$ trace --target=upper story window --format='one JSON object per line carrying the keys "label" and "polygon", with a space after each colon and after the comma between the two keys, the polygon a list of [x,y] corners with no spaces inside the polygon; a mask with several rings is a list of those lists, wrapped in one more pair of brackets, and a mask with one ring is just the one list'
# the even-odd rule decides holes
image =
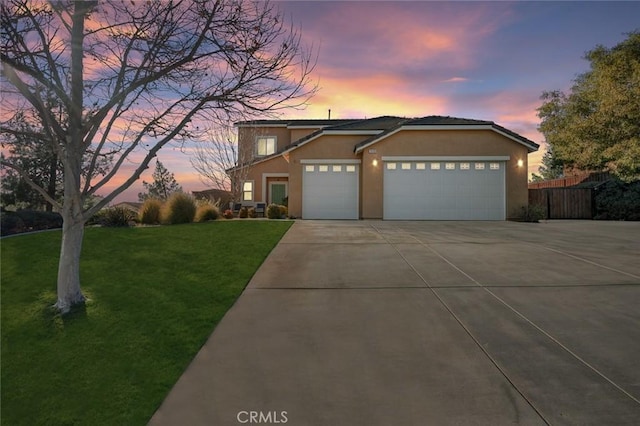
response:
{"label": "upper story window", "polygon": [[256,138],[256,152],[257,156],[265,156],[273,154],[276,152],[276,136],[260,136]]}

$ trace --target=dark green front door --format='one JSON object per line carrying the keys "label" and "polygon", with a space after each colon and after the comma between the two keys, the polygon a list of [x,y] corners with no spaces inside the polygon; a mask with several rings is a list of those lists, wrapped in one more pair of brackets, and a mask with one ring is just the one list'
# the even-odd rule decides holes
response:
{"label": "dark green front door", "polygon": [[277,204],[281,205],[283,203],[283,199],[287,196],[287,183],[271,183],[270,188],[271,186],[271,198],[270,203]]}

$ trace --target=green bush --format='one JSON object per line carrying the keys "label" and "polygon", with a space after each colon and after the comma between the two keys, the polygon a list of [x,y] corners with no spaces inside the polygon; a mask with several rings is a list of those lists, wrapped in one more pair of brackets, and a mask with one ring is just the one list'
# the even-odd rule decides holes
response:
{"label": "green bush", "polygon": [[41,230],[61,228],[63,223],[62,216],[58,213],[33,210],[20,210],[16,212],[5,211],[1,213],[1,235],[9,235],[17,233]]}
{"label": "green bush", "polygon": [[541,220],[546,219],[546,211],[545,207],[539,204],[531,204],[533,205],[523,206],[521,210],[520,219],[525,222],[530,222],[537,223]]}
{"label": "green bush", "polygon": [[105,227],[129,227],[133,221],[134,222],[136,218],[136,214],[132,211],[124,207],[110,207],[102,210],[96,215],[97,219],[97,223]]}
{"label": "green bush", "polygon": [[627,183],[619,180],[610,180],[598,187],[596,190],[595,200],[596,204],[596,214],[595,219],[604,220],[625,220],[636,221],[640,220],[640,181]]}
{"label": "green bush", "polygon": [[171,224],[191,223],[194,220],[196,212],[196,203],[193,197],[183,192],[174,192],[169,198],[164,206],[162,214],[162,223]]}
{"label": "green bush", "polygon": [[250,207],[248,210],[248,217],[251,218],[257,218],[257,214],[255,209],[254,207]]}
{"label": "green bush", "polygon": [[198,206],[196,211],[195,222],[204,222],[212,220],[216,220],[220,215],[218,208],[214,205],[210,203],[203,203]]}
{"label": "green bush", "polygon": [[247,218],[248,216],[248,208],[246,207],[241,207],[239,211],[238,216],[240,218]]}
{"label": "green bush", "polygon": [[269,219],[282,219],[287,217],[288,212],[288,208],[285,206],[273,204],[269,204],[267,208],[266,214]]}
{"label": "green bush", "polygon": [[2,236],[15,234],[25,232],[25,225],[23,220],[14,212],[2,212],[0,218],[1,216],[0,230]]}
{"label": "green bush", "polygon": [[139,214],[139,220],[141,224],[156,225],[161,223],[161,217],[162,203],[160,200],[151,198],[146,199],[141,208]]}

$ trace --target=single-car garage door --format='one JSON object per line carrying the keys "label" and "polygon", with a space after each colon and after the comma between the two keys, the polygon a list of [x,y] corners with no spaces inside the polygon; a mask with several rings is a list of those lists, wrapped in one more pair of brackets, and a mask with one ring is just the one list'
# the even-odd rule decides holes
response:
{"label": "single-car garage door", "polygon": [[430,220],[504,220],[506,203],[505,192],[505,161],[466,160],[462,161],[402,161],[384,161],[384,219]]}
{"label": "single-car garage door", "polygon": [[306,164],[303,159],[303,192],[302,215],[304,219],[358,219],[358,178],[359,168],[358,164],[333,162]]}

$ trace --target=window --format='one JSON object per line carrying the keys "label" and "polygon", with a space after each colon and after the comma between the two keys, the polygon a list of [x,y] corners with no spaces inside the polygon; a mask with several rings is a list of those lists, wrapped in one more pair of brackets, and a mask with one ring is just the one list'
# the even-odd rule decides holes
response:
{"label": "window", "polygon": [[346,172],[351,173],[355,172],[356,170],[356,166],[354,165],[347,165],[346,168]]}
{"label": "window", "polygon": [[411,163],[401,163],[401,169],[404,170],[411,170]]}
{"label": "window", "polygon": [[342,166],[340,165],[333,165],[332,167],[332,171],[335,172],[341,172],[342,170]]}
{"label": "window", "polygon": [[478,170],[484,170],[485,168],[485,164],[483,163],[475,163],[475,169]]}
{"label": "window", "polygon": [[305,171],[308,172],[314,172],[315,168],[314,165],[306,165],[305,167]]}
{"label": "window", "polygon": [[455,163],[446,163],[445,165],[445,169],[448,170],[455,170]]}
{"label": "window", "polygon": [[499,170],[500,168],[500,163],[490,163],[490,169],[493,170]]}
{"label": "window", "polygon": [[416,170],[425,170],[426,168],[426,164],[424,163],[416,163]]}
{"label": "window", "polygon": [[463,170],[469,170],[470,168],[470,163],[460,163],[460,169]]}
{"label": "window", "polygon": [[431,170],[440,170],[441,167],[440,163],[431,163],[430,166]]}
{"label": "window", "polygon": [[245,201],[253,201],[253,181],[246,181],[243,183],[242,200]]}
{"label": "window", "polygon": [[257,156],[265,156],[273,154],[276,152],[276,136],[261,136],[257,138],[256,142],[257,148]]}
{"label": "window", "polygon": [[395,170],[396,168],[396,163],[387,163],[387,169],[390,170]]}
{"label": "window", "polygon": [[319,165],[318,167],[318,171],[321,172],[327,172],[328,170],[328,165]]}

